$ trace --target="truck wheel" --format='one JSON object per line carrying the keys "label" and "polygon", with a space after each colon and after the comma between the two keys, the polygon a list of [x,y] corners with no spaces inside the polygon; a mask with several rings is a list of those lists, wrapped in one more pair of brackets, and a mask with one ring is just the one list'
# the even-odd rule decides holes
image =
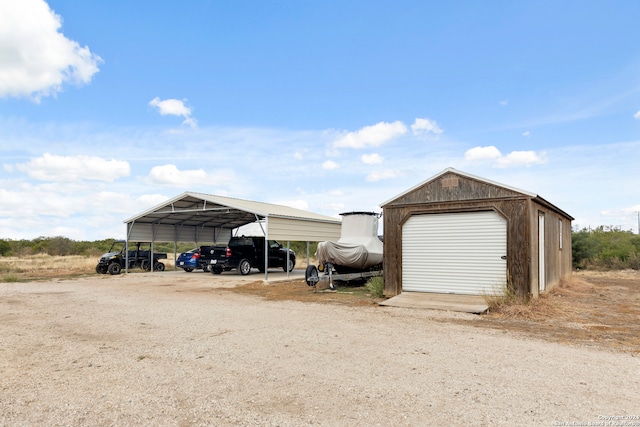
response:
{"label": "truck wheel", "polygon": [[223,267],[219,266],[213,266],[211,269],[212,274],[216,274],[217,275],[222,273],[223,271]]}
{"label": "truck wheel", "polygon": [[117,275],[121,273],[121,267],[119,263],[115,262],[114,262],[109,265],[108,270],[109,274],[113,275]]}
{"label": "truck wheel", "polygon": [[247,259],[243,259],[239,262],[238,267],[238,272],[242,275],[247,275],[250,273],[251,269],[251,265]]}
{"label": "truck wheel", "polygon": [[[288,268],[287,270],[287,266],[283,266],[283,270],[286,272],[290,272],[294,270],[295,264],[295,258],[290,258],[288,264]],[[285,262],[286,264],[286,259]]]}
{"label": "truck wheel", "polygon": [[156,262],[154,265],[154,270],[157,271],[163,271],[165,270],[165,266],[164,264],[160,262]]}
{"label": "truck wheel", "polygon": [[308,286],[316,286],[316,285],[319,281],[319,277],[317,268],[313,265],[309,265],[306,269],[305,274],[305,280]]}

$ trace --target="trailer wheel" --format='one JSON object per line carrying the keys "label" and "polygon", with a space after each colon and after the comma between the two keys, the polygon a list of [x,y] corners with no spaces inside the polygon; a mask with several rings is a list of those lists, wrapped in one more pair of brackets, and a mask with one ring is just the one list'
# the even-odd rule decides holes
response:
{"label": "trailer wheel", "polygon": [[319,277],[317,268],[313,265],[309,265],[306,269],[305,274],[305,280],[308,286],[315,286],[319,281]]}
{"label": "trailer wheel", "polygon": [[117,275],[120,274],[121,270],[121,267],[119,263],[115,262],[114,262],[109,265],[108,270],[109,274],[113,275]]}
{"label": "trailer wheel", "polygon": [[160,262],[156,262],[154,265],[154,270],[157,271],[163,271],[165,270],[165,266],[164,264]]}
{"label": "trailer wheel", "polygon": [[238,267],[238,272],[242,275],[247,275],[249,274],[251,269],[251,265],[249,261],[247,259],[243,259],[239,262]]}

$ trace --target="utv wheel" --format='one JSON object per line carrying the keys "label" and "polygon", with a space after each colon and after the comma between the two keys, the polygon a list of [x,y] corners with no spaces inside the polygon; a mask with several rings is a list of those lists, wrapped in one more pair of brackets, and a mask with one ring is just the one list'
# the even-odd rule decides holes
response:
{"label": "utv wheel", "polygon": [[[287,266],[283,266],[283,270],[286,272],[290,272],[294,270],[295,264],[295,258],[290,258],[288,262],[288,268],[287,270]],[[285,262],[286,264],[286,259]]]}
{"label": "utv wheel", "polygon": [[247,275],[250,273],[251,269],[251,265],[247,259],[243,259],[239,262],[238,267],[238,272],[242,275]]}
{"label": "utv wheel", "polygon": [[114,262],[109,265],[108,270],[109,274],[113,275],[117,275],[121,273],[121,268],[120,264]]}
{"label": "utv wheel", "polygon": [[156,271],[160,271],[160,272],[165,270],[165,266],[164,264],[160,262],[156,262],[154,265],[154,270]]}
{"label": "utv wheel", "polygon": [[106,274],[107,272],[107,268],[105,266],[101,265],[97,265],[96,268],[96,272],[100,274]]}

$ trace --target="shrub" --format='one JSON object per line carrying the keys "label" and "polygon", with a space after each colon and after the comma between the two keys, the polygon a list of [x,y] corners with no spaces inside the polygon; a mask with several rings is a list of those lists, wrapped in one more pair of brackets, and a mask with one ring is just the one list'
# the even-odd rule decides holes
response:
{"label": "shrub", "polygon": [[382,276],[376,276],[371,278],[367,281],[365,285],[366,289],[370,292],[372,296],[379,298],[384,298],[384,280]]}

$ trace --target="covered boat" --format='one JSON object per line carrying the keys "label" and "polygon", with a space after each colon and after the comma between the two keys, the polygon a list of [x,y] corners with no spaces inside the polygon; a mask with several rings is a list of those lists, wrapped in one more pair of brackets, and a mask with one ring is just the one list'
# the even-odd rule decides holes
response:
{"label": "covered boat", "polygon": [[383,260],[383,244],[378,235],[378,226],[380,214],[369,212],[351,212],[342,214],[341,238],[336,242],[328,241],[318,243],[316,255],[319,266],[332,265],[338,273],[346,272],[365,271],[381,265]]}

